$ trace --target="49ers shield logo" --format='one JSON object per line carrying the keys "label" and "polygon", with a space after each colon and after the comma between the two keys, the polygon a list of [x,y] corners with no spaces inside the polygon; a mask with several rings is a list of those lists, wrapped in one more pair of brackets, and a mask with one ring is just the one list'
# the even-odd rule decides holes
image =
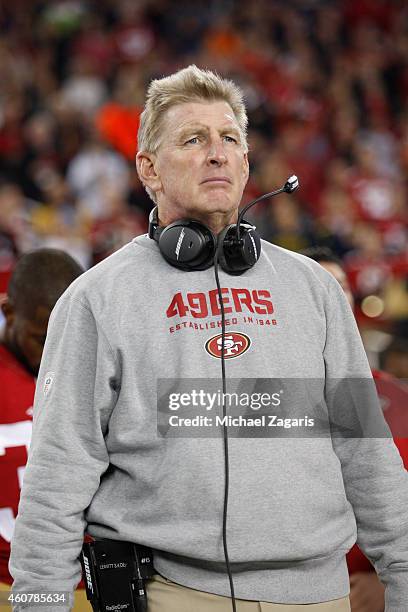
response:
{"label": "49ers shield logo", "polygon": [[[224,351],[224,358],[229,359],[240,356],[247,351],[251,344],[250,338],[245,334],[237,332],[229,332],[225,334]],[[221,358],[222,342],[222,334],[215,335],[207,341],[205,347],[208,353],[214,357]]]}

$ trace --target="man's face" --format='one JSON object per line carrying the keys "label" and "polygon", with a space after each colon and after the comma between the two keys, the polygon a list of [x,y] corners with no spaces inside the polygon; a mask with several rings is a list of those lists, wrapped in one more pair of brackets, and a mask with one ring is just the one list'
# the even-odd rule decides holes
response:
{"label": "man's face", "polygon": [[218,213],[235,218],[249,172],[247,155],[237,121],[230,106],[221,100],[213,102],[195,102],[179,104],[169,109],[164,117],[161,143],[156,154],[150,157],[154,166],[150,184],[146,181],[156,194],[160,216],[169,211],[176,218],[188,217],[199,218],[209,214]]}
{"label": "man's face", "polygon": [[4,339],[6,345],[9,349],[26,369],[35,376],[37,376],[40,364],[47,331],[48,320],[50,313],[49,309],[41,306],[36,308],[34,314],[29,318],[21,314],[9,304],[7,306],[3,305],[3,311],[6,318],[5,338]]}

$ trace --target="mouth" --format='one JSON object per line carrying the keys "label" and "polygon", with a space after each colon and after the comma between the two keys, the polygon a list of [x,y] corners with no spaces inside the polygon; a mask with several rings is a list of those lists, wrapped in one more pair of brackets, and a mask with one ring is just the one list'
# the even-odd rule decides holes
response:
{"label": "mouth", "polygon": [[209,177],[204,179],[201,183],[202,184],[231,184],[232,182],[230,178],[225,176],[218,176],[216,177]]}

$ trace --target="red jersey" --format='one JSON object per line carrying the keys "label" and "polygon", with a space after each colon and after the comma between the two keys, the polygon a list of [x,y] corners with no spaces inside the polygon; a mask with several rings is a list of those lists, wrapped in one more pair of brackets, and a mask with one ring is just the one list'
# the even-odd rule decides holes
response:
{"label": "red jersey", "polygon": [[[8,570],[8,565],[10,553],[10,542],[13,535],[15,520],[17,513],[23,476],[28,457],[27,453],[31,439],[32,427],[32,416],[36,379],[28,372],[5,346],[0,343],[0,485],[0,582],[12,585],[13,579]],[[82,579],[77,588],[81,589],[85,588]]]}
{"label": "red jersey", "polygon": [[[406,469],[408,470],[408,428],[408,387],[404,385],[396,378],[386,373],[377,370],[373,370],[373,375],[384,414],[386,420],[394,437],[394,442],[398,448]],[[349,573],[369,571],[373,571],[374,569],[370,562],[361,551],[357,545],[354,545],[347,556],[347,561]],[[406,437],[398,437],[402,435]]]}
{"label": "red jersey", "polygon": [[32,424],[32,409],[35,387],[35,380],[4,345],[0,343],[0,479],[1,483],[0,492],[0,582],[11,584],[12,580],[8,570],[8,563],[10,551],[10,544],[19,502],[21,485],[27,458],[27,451],[31,440]]}

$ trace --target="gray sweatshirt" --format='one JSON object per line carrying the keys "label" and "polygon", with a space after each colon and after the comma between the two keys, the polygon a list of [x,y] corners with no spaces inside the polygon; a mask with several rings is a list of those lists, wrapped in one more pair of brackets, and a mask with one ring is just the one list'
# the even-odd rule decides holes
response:
{"label": "gray sweatshirt", "polygon": [[[157,379],[206,378],[221,379],[221,364],[213,337],[221,332],[214,269],[188,273],[169,266],[162,258],[155,242],[142,235],[74,281],[52,311],[35,397],[33,435],[12,546],[10,569],[17,591],[73,591],[80,578],[79,556],[85,528],[92,536],[131,541],[153,547],[157,572],[187,587],[229,596],[222,543],[222,519],[224,492],[224,452],[221,438],[171,438],[157,434]],[[345,555],[356,539],[386,585],[386,612],[408,611],[408,477],[392,439],[266,438],[231,438],[229,442],[230,484],[227,539],[236,597],[287,604],[323,602],[348,595],[349,585]],[[227,378],[367,378],[371,375],[354,317],[338,283],[316,262],[263,241],[261,257],[256,266],[241,276],[231,276],[220,270],[228,330],[250,338],[246,350],[226,360]]]}

